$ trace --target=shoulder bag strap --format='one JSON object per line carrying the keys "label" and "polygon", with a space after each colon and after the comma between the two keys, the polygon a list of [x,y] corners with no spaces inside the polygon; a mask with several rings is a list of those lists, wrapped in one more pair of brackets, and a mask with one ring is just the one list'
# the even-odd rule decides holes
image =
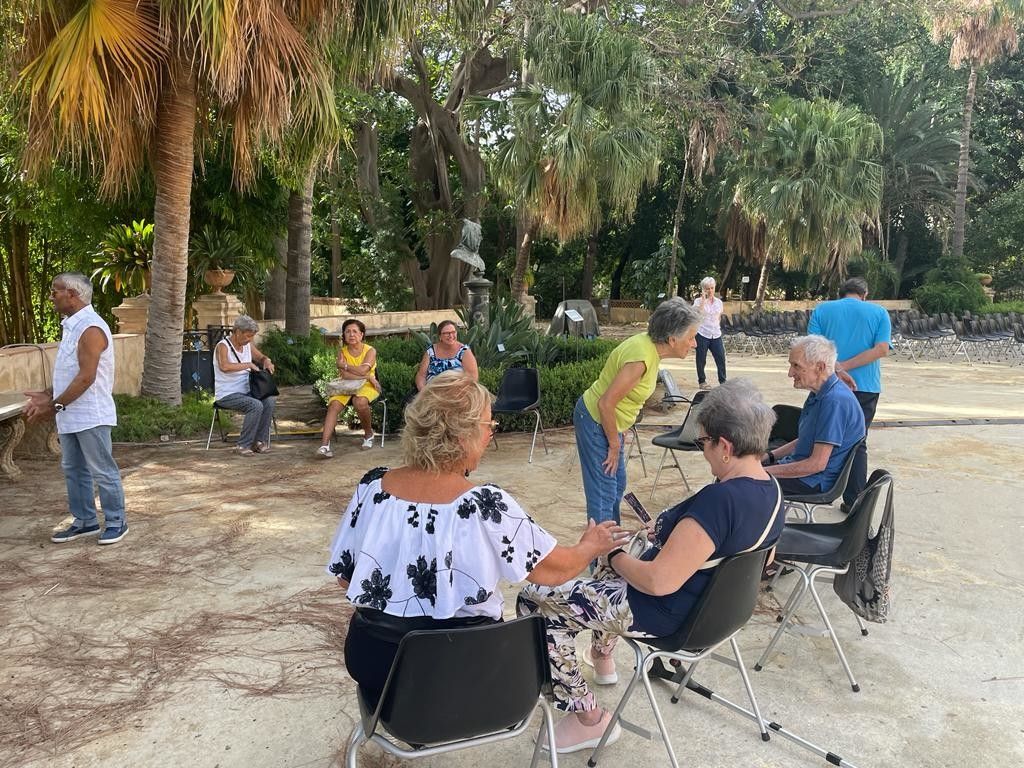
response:
{"label": "shoulder bag strap", "polygon": [[[772,475],[772,479],[777,491],[777,500],[772,514],[766,526],[755,543],[749,547],[735,554],[742,554],[756,550],[763,542],[771,530],[782,505],[783,495],[776,478]],[[725,556],[707,561],[698,568],[698,570],[708,570],[715,567],[725,560]]]}

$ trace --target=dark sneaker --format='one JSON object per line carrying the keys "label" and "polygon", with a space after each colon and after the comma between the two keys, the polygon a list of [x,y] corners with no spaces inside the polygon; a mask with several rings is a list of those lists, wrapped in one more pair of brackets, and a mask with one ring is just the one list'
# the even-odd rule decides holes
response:
{"label": "dark sneaker", "polygon": [[127,524],[124,524],[118,528],[109,527],[105,529],[98,539],[98,544],[102,545],[111,544],[121,541],[127,533],[129,529]]}
{"label": "dark sneaker", "polygon": [[51,541],[55,543],[65,543],[81,537],[98,535],[100,532],[99,524],[95,524],[88,526],[79,526],[74,524],[63,530],[51,535]]}

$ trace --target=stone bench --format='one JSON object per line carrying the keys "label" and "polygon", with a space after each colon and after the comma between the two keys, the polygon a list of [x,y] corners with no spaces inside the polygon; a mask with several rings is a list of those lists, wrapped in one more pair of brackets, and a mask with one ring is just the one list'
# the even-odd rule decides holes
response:
{"label": "stone bench", "polygon": [[28,400],[22,393],[7,392],[0,394],[0,473],[10,479],[15,479],[21,475],[21,470],[16,466],[13,456],[14,450],[20,443],[24,435],[26,424],[22,416]]}

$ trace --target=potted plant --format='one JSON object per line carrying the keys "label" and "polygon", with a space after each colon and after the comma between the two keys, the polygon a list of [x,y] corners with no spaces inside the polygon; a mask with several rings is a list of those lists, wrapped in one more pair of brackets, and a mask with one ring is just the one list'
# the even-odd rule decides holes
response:
{"label": "potted plant", "polygon": [[140,219],[129,224],[116,224],[106,231],[92,260],[95,267],[90,279],[98,282],[101,290],[106,291],[112,286],[116,293],[133,296],[149,292],[153,243],[153,224]]}
{"label": "potted plant", "polygon": [[221,293],[223,288],[230,284],[234,278],[236,269],[243,254],[242,246],[234,232],[215,228],[207,225],[193,235],[190,242],[190,259],[195,273],[203,275],[204,282],[212,288],[215,293]]}

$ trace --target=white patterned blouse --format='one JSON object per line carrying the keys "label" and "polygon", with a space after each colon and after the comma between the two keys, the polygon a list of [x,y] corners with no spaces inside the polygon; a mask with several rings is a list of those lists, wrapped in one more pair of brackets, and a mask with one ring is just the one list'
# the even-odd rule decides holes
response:
{"label": "white patterned blouse", "polygon": [[449,503],[418,503],[394,497],[381,489],[381,480],[389,468],[381,467],[369,471],[359,482],[332,542],[327,572],[350,582],[346,597],[356,606],[376,609],[398,617],[429,616],[437,619],[478,616],[501,619],[503,602],[498,583],[501,578],[514,583],[523,582],[536,564],[550,553],[557,543],[555,538],[535,523],[510,495],[495,485],[476,486]]}

